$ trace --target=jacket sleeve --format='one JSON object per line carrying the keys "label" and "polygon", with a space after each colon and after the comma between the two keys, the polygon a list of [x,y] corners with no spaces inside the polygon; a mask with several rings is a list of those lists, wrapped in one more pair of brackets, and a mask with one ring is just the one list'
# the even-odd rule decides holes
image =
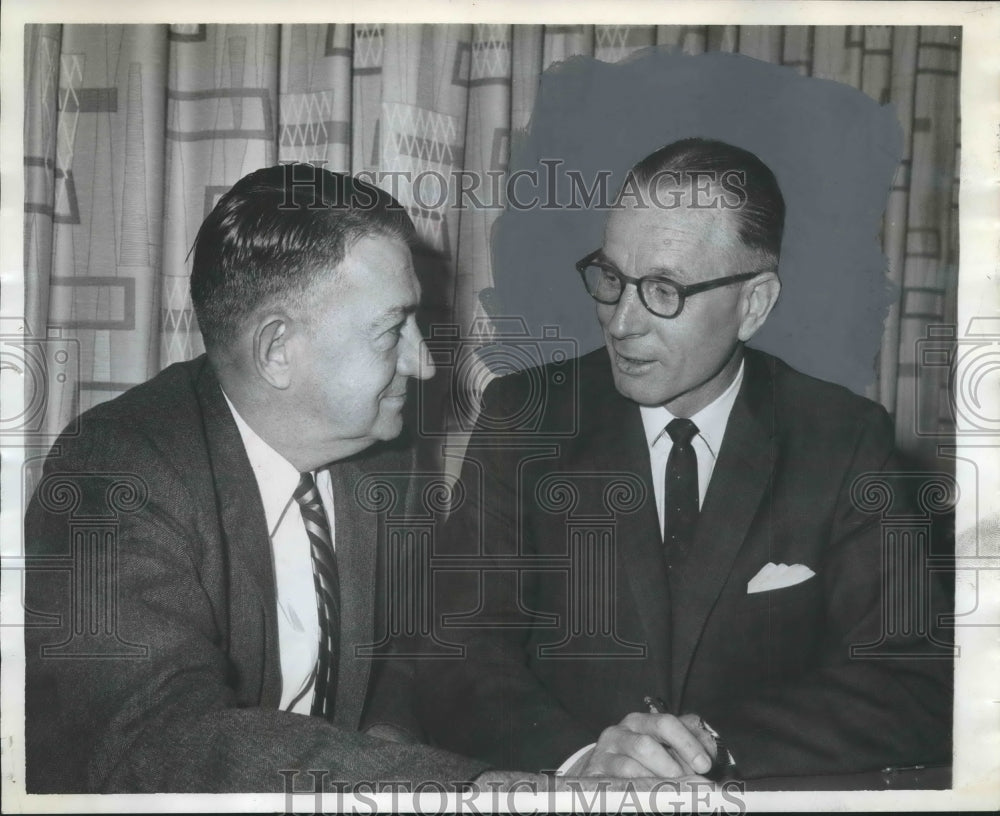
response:
{"label": "jacket sleeve", "polygon": [[[529,668],[526,647],[529,633],[518,599],[532,596],[532,574],[500,569],[504,557],[537,553],[530,530],[517,519],[519,462],[525,450],[517,444],[496,445],[497,434],[478,427],[470,439],[462,472],[461,500],[446,524],[436,550],[439,555],[464,559],[478,568],[466,572],[445,570],[435,575],[433,614],[436,640],[462,652],[417,661],[416,703],[424,728],[436,745],[485,760],[499,769],[555,770],[578,749],[594,741],[597,735],[570,714]],[[485,391],[481,417],[515,417],[531,384],[517,374],[493,382]],[[473,614],[487,625],[455,627],[454,621]]]}
{"label": "jacket sleeve", "polygon": [[[919,538],[883,536],[889,525],[906,518],[914,505],[906,493],[909,481],[894,463],[892,423],[883,409],[873,407],[864,421],[859,423],[851,463],[843,477],[819,573],[823,581],[825,620],[817,666],[780,684],[742,696],[735,694],[708,703],[696,711],[720,733],[744,778],[856,772],[888,766],[951,761],[952,648],[936,623],[948,607],[948,591],[917,557]],[[884,512],[872,512],[882,503]]]}
{"label": "jacket sleeve", "polygon": [[[29,566],[26,579],[26,610],[39,624],[25,630],[27,787],[29,792],[286,791],[291,780],[297,789],[313,791],[314,778],[305,772],[315,770],[325,790],[377,779],[459,781],[472,779],[484,765],[424,745],[402,745],[340,729],[321,719],[248,704],[235,691],[241,679],[228,655],[233,645],[220,600],[203,585],[201,524],[186,492],[184,475],[171,471],[148,441],[123,429],[101,434],[90,427],[76,440],[61,440],[62,455],[51,460],[27,512],[25,527]],[[109,501],[130,502],[129,496],[110,497],[107,475],[129,471],[147,497],[116,517],[108,533]],[[105,548],[97,561],[77,557],[109,534],[115,538],[114,552]],[[92,622],[113,638],[83,638]]]}

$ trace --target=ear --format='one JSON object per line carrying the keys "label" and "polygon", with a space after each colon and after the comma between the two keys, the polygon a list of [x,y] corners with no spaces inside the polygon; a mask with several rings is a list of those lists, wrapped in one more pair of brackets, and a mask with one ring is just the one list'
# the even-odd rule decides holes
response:
{"label": "ear", "polygon": [[744,284],[743,295],[741,300],[742,316],[738,336],[741,341],[746,342],[753,336],[764,323],[777,301],[781,287],[780,281],[775,272],[767,272],[752,279]]}
{"label": "ear", "polygon": [[286,314],[273,313],[263,316],[258,322],[253,337],[253,351],[255,368],[258,374],[273,387],[283,390],[288,388],[292,379],[292,355],[289,343],[291,321]]}

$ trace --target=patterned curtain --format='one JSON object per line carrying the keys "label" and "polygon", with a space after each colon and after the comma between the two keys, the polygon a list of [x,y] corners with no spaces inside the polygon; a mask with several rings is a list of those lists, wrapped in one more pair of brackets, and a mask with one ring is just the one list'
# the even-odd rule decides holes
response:
{"label": "patterned curtain", "polygon": [[[221,193],[250,170],[287,160],[319,162],[334,172],[405,173],[428,182],[459,172],[504,174],[511,134],[528,123],[541,74],[550,65],[578,54],[614,63],[650,45],[671,46],[692,54],[715,50],[735,52],[850,85],[898,109],[905,136],[904,157],[884,215],[883,244],[900,295],[885,325],[877,386],[871,394],[896,415],[900,446],[922,459],[934,454],[912,431],[918,410],[948,426],[947,371],[918,371],[914,349],[931,324],[955,322],[957,288],[957,178],[960,29],[939,27],[782,27],[415,25],[30,25],[25,28],[25,260],[27,325],[36,336],[69,338],[80,344],[79,372],[48,384],[47,428],[55,432],[79,412],[147,379],[168,364],[194,356],[203,350],[187,292],[188,253],[198,227]],[[435,318],[467,325],[481,313],[480,293],[493,285],[489,235],[500,210],[425,206],[437,193],[402,182],[392,191],[411,211],[423,241],[442,269],[432,304]]]}

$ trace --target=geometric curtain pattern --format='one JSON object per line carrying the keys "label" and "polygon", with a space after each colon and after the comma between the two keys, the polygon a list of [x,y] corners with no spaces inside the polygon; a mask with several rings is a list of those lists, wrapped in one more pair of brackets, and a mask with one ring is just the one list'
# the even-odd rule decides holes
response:
{"label": "geometric curtain pattern", "polygon": [[433,317],[467,324],[479,314],[479,292],[493,283],[489,243],[498,210],[426,206],[437,197],[433,189],[415,189],[403,179],[450,177],[457,171],[505,173],[511,133],[528,124],[541,74],[549,65],[579,54],[614,63],[655,44],[692,52],[731,51],[853,86],[898,111],[904,131],[904,156],[884,216],[883,241],[889,272],[900,293],[886,323],[874,397],[895,414],[902,446],[919,444],[910,431],[917,411],[947,423],[947,373],[918,372],[914,348],[929,324],[955,321],[957,290],[960,29],[944,27],[774,26],[278,25],[30,25],[25,27],[25,234],[26,320],[34,334],[76,339],[80,347],[79,382],[68,379],[48,395],[48,429],[53,432],[79,413],[203,349],[188,296],[189,250],[198,227],[221,193],[252,169],[282,161],[323,162],[330,171],[376,173],[400,183],[388,187],[409,209],[424,242],[440,255],[447,276]]}
{"label": "geometric curtain pattern", "polygon": [[903,155],[887,203],[881,239],[888,264],[888,276],[900,293],[885,322],[876,383],[870,397],[882,403],[895,417],[899,447],[919,461],[937,463],[937,439],[914,435],[918,417],[937,417],[939,433],[952,430],[947,367],[918,369],[917,342],[926,336],[928,325],[954,324],[957,318],[959,213],[958,206],[960,127],[959,107],[961,47],[961,28],[901,26],[772,26],[680,27],[660,27],[657,42],[677,46],[689,53],[717,50],[738,52],[762,60],[795,68],[802,74],[836,81],[859,89],[881,104],[893,104],[903,130]]}

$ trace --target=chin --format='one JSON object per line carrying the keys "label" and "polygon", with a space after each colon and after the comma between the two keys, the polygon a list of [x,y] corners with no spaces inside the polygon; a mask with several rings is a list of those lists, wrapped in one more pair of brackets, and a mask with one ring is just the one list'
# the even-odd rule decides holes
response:
{"label": "chin", "polygon": [[657,406],[662,405],[670,399],[669,395],[664,394],[653,387],[635,378],[630,378],[622,376],[615,376],[615,386],[621,395],[642,406]]}
{"label": "chin", "polygon": [[372,434],[373,438],[382,441],[390,441],[396,438],[402,433],[403,427],[402,415],[400,413],[395,416],[383,419],[379,421]]}
{"label": "chin", "polygon": [[634,393],[636,394],[625,394],[626,397],[641,406],[651,408],[668,406],[672,399],[671,397],[660,394]]}

